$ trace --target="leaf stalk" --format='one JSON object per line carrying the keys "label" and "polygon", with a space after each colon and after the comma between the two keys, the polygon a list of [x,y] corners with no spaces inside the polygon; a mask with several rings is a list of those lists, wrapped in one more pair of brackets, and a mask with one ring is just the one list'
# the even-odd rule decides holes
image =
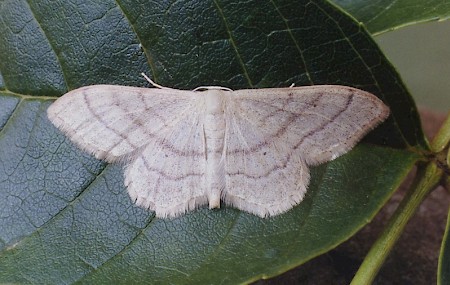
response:
{"label": "leaf stalk", "polygon": [[425,167],[419,167],[415,180],[410,190],[401,202],[382,233],[370,250],[353,279],[350,285],[368,284],[372,284],[376,276],[389,254],[395,244],[401,235],[406,225],[428,193],[436,187],[442,177],[443,171],[434,162],[430,161]]}
{"label": "leaf stalk", "polygon": [[402,233],[408,221],[414,214],[419,206],[431,190],[435,189],[437,185],[442,181],[445,186],[446,182],[443,176],[448,172],[450,159],[440,159],[442,154],[450,155],[449,149],[450,141],[450,113],[449,115],[430,145],[431,151],[436,155],[425,165],[419,166],[418,172],[410,189],[401,202],[382,233],[372,247],[352,280],[351,285],[368,284],[372,284],[375,278],[390,252]]}

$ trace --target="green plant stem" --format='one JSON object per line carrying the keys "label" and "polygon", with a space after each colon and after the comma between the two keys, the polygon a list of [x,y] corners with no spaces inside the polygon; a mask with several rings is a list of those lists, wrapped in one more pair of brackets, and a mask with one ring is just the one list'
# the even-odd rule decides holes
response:
{"label": "green plant stem", "polygon": [[419,169],[414,183],[411,188],[398,207],[379,238],[374,244],[367,255],[353,279],[351,285],[367,284],[371,284],[376,276],[391,250],[403,231],[408,221],[414,214],[419,205],[425,198],[428,193],[438,184],[443,172],[434,162],[429,162],[425,168]]}
{"label": "green plant stem", "polygon": [[431,150],[434,152],[439,152],[443,150],[447,147],[450,142],[450,112],[447,117],[436,136],[434,138],[431,144]]}

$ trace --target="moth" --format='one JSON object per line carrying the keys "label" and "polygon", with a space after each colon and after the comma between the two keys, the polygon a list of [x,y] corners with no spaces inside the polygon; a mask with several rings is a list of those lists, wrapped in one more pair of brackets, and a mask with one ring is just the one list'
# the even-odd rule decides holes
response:
{"label": "moth", "polygon": [[69,92],[54,102],[47,110],[49,120],[81,149],[107,162],[124,164],[125,185],[131,198],[138,206],[155,211],[157,217],[175,217],[207,204],[212,208],[219,208],[221,200],[235,208],[263,217],[274,216],[287,211],[302,201],[310,181],[309,166],[317,165],[334,159],[350,150],[367,133],[387,118],[390,109],[377,97],[365,91],[345,86],[323,85],[300,87],[234,90],[213,86],[197,88],[191,91],[174,89],[161,86],[146,78],[156,88],[144,88],[110,85],[96,85],[83,87]]}

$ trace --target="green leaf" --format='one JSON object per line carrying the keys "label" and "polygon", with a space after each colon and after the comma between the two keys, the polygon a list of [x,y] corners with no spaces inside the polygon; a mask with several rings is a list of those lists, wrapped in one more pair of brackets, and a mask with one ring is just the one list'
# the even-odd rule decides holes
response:
{"label": "green leaf", "polygon": [[381,0],[377,1],[369,0],[330,0],[345,10],[365,25],[370,32],[375,35],[402,27],[423,22],[447,20],[450,16],[450,1],[432,0]]}
{"label": "green leaf", "polygon": [[[441,128],[431,144],[432,148],[436,152],[440,152],[437,156],[440,161],[440,166],[443,170],[444,176],[441,180],[443,186],[448,188],[450,185],[450,172],[449,174],[450,160],[450,114],[442,125]],[[449,211],[445,233],[442,241],[440,254],[439,259],[437,279],[439,285],[444,285],[450,283],[450,213]]]}
{"label": "green leaf", "polygon": [[450,229],[450,211],[449,214],[447,218],[447,223],[445,233],[443,237],[439,259],[439,262],[437,275],[437,284],[442,285],[449,284],[450,280],[450,233],[449,235]]}
{"label": "green leaf", "polygon": [[[334,7],[323,1],[246,1],[242,3],[231,1],[177,1],[170,3],[127,1],[106,1],[90,2],[5,0],[0,3],[0,71],[3,87],[0,100],[0,283],[29,283],[119,282],[166,283],[238,283],[278,274],[329,250],[347,239],[370,220],[387,200],[417,159],[416,153],[427,148],[414,104],[397,74],[368,34],[358,24]],[[103,83],[141,86],[147,83],[138,75],[143,71],[164,86],[189,89],[202,85],[220,85],[235,89],[318,84],[336,84],[349,85],[372,92],[384,100],[391,108],[391,116],[385,123],[369,134],[359,146],[335,161],[312,169],[312,180],[305,200],[291,211],[270,219],[262,219],[225,206],[218,210],[201,209],[172,220],[155,219],[151,212],[135,207],[126,194],[121,165],[106,165],[74,147],[46,118],[46,109],[57,96],[80,86]]]}

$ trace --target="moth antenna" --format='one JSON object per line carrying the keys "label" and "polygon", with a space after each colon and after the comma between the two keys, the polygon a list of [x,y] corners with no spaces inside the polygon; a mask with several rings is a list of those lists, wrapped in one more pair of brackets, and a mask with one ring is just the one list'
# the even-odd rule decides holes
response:
{"label": "moth antenna", "polygon": [[160,89],[165,89],[174,90],[171,88],[162,86],[156,83],[149,78],[145,73],[141,73],[142,76],[153,86]]}

